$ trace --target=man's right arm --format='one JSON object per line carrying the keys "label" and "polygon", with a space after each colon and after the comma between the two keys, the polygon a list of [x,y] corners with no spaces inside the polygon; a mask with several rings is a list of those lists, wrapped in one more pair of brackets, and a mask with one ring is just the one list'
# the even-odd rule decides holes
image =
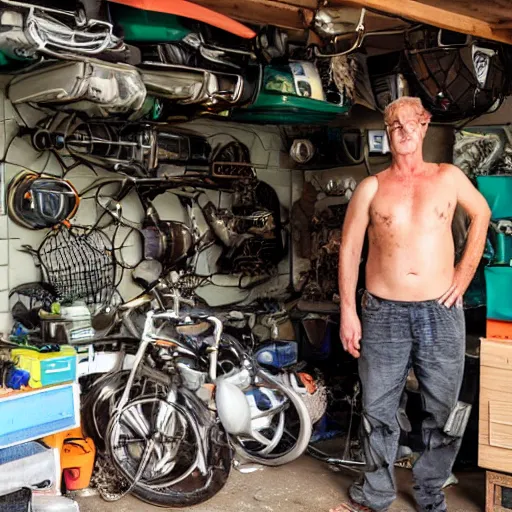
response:
{"label": "man's right arm", "polygon": [[370,219],[370,205],[378,189],[378,179],[374,176],[370,176],[362,181],[356,189],[350,201],[343,226],[339,258],[339,286],[341,307],[340,337],[345,349],[355,357],[359,357],[359,343],[361,336],[361,325],[357,315],[355,299],[361,253],[365,235]]}

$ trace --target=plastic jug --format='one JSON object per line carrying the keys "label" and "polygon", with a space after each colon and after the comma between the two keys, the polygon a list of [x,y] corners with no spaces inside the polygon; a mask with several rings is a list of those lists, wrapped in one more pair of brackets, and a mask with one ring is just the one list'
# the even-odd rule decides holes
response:
{"label": "plastic jug", "polygon": [[263,346],[257,350],[255,354],[258,362],[262,365],[280,369],[291,366],[297,363],[298,359],[298,346],[296,342],[292,341],[274,342]]}

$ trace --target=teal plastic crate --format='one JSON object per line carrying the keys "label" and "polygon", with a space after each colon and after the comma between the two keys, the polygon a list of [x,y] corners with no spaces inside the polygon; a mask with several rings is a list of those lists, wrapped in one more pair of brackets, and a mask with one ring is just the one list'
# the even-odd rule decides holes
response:
{"label": "teal plastic crate", "polygon": [[486,293],[487,299],[487,318],[497,320],[512,321],[512,267],[506,266],[487,266],[485,270]]}
{"label": "teal plastic crate", "polygon": [[0,448],[4,448],[74,428],[80,425],[80,413],[78,384],[68,384],[27,392],[14,394],[0,399]]}
{"label": "teal plastic crate", "polygon": [[505,219],[512,218],[512,176],[477,176],[476,180],[478,189],[486,199],[492,212],[491,216],[493,220]]}
{"label": "teal plastic crate", "polygon": [[508,235],[503,233],[497,233],[496,235],[494,259],[493,263],[497,265],[505,265],[509,266],[511,262],[512,258],[512,235]]}

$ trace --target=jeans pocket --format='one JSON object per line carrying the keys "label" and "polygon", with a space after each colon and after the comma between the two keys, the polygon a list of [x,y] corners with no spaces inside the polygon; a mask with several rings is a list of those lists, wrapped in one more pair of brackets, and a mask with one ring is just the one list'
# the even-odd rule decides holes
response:
{"label": "jeans pocket", "polygon": [[457,300],[452,306],[448,307],[436,301],[436,305],[438,310],[442,312],[443,315],[447,315],[454,318],[458,318],[464,315],[464,307],[462,301]]}
{"label": "jeans pocket", "polygon": [[368,314],[375,313],[379,312],[382,306],[382,301],[368,292],[366,290],[363,294],[361,304],[363,312]]}

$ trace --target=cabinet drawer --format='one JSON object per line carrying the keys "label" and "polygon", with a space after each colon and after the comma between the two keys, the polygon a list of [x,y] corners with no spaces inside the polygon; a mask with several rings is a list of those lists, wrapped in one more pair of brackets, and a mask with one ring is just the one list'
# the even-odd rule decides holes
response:
{"label": "cabinet drawer", "polygon": [[80,425],[79,402],[79,392],[77,384],[67,384],[13,395],[0,400],[0,448],[3,448],[76,427]]}
{"label": "cabinet drawer", "polygon": [[507,340],[483,339],[481,341],[481,348],[480,363],[482,367],[498,368],[510,371],[512,376],[512,341]]}
{"label": "cabinet drawer", "polygon": [[500,448],[512,449],[512,403],[493,400],[489,401],[489,445]]}
{"label": "cabinet drawer", "polygon": [[76,380],[76,374],[77,360],[76,355],[72,357],[57,358],[49,360],[41,361],[41,371],[40,369],[41,384],[45,386],[67,382],[71,382]]}
{"label": "cabinet drawer", "polygon": [[480,371],[480,397],[479,420],[479,465],[485,468],[508,473],[512,471],[512,396],[509,392],[512,388],[512,341],[507,341],[483,339],[481,344]]}

